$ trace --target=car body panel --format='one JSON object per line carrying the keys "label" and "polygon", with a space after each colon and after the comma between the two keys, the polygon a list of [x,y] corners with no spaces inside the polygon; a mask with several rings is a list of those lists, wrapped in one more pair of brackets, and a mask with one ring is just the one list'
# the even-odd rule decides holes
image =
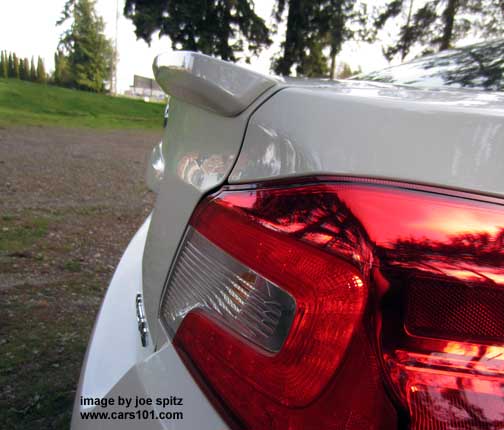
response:
{"label": "car body panel", "polygon": [[[171,343],[167,343],[161,350],[155,353],[152,341],[144,348],[141,344],[136,319],[135,298],[138,293],[142,293],[142,257],[148,230],[151,220],[150,216],[142,226],[131,241],[118,266],[106,294],[94,327],[82,368],[80,382],[77,390],[72,421],[72,429],[78,430],[104,428],[111,429],[140,428],[151,429],[186,429],[203,428],[211,430],[223,430],[227,428],[225,424],[196,384],[178,356]],[[123,406],[112,406],[105,409],[80,405],[80,397],[116,399],[120,397],[164,398],[172,396],[183,397],[183,405],[165,408],[155,412],[166,411],[183,412],[183,419],[174,421],[167,420],[109,419],[81,419],[80,412],[102,411],[115,412],[128,410]]]}
{"label": "car body panel", "polygon": [[244,111],[260,95],[277,83],[276,79],[260,74],[225,61],[219,60],[200,53],[183,51],[173,51],[157,56],[152,68],[157,81],[166,93],[223,116],[235,116]]}
{"label": "car body panel", "polygon": [[150,220],[150,215],[132,239],[121,259],[108,288],[96,320],[86,354],[81,374],[81,383],[79,389],[83,396],[90,397],[103,397],[124,374],[134,365],[154,352],[154,347],[151,342],[145,349],[141,344],[136,319],[135,298],[138,293],[142,293],[142,281],[141,264],[138,258],[142,256]]}
{"label": "car body panel", "polygon": [[230,118],[209,111],[173,97],[170,101],[170,117],[163,136],[162,154],[164,159],[164,170],[147,238],[143,264],[143,276],[145,308],[153,341],[160,346],[167,340],[158,319],[158,310],[160,298],[170,266],[191,215],[198,202],[207,193],[223,184],[235,163],[241,147],[248,119],[254,110],[277,90],[276,87],[262,95],[240,115]]}
{"label": "car body panel", "polygon": [[282,90],[257,110],[251,118],[242,150],[229,179],[230,183],[254,182],[295,176],[326,175],[344,175],[381,178],[451,187],[489,194],[504,195],[504,170],[501,165],[504,158],[504,94],[479,92],[470,90],[425,90],[383,84],[352,82],[342,82],[331,85],[307,87],[291,87]]}
{"label": "car body panel", "polygon": [[[148,177],[149,186],[157,192],[155,208],[128,247],[114,275],[97,320],[86,356],[76,399],[72,424],[74,430],[105,428],[195,429],[222,430],[228,427],[193,378],[178,355],[160,322],[158,312],[164,286],[192,213],[202,198],[225,184],[257,183],[261,181],[321,175],[341,175],[383,178],[469,190],[485,194],[504,195],[504,96],[500,93],[487,93],[471,91],[422,90],[379,83],[287,81],[270,86],[268,81],[260,81],[246,97],[235,93],[235,104],[228,111],[216,100],[225,88],[224,77],[217,74],[213,77],[222,84],[218,89],[209,85],[208,79],[196,82],[190,92],[182,91],[171,95],[168,121],[161,144],[156,147],[149,166],[159,168]],[[180,410],[184,413],[184,420],[170,421],[150,420],[146,421],[130,420],[85,421],[80,418],[80,395],[91,397],[141,396],[155,398],[173,395],[185,398]],[[136,320],[134,297],[142,292],[149,326],[148,346],[142,348]],[[171,90],[175,75],[164,69]],[[188,67],[180,71],[183,80],[195,69]],[[203,70],[217,64],[219,70],[220,62],[204,62]]]}
{"label": "car body panel", "polygon": [[[150,160],[149,169],[155,168],[156,172],[148,172],[148,185],[158,193],[153,212],[131,242],[122,259],[111,282],[96,322],[83,365],[72,420],[72,429],[105,428],[139,428],[139,420],[84,420],[80,418],[80,411],[91,411],[96,409],[80,406],[79,397],[114,398],[118,396],[165,397],[172,395],[184,398],[184,420],[169,421],[155,420],[141,421],[141,428],[164,429],[189,429],[200,428],[225,430],[227,426],[195,382],[173,347],[158,320],[159,301],[170,266],[194,209],[202,197],[225,182],[237,158],[243,140],[248,119],[254,110],[278,90],[276,85],[272,87],[269,78],[251,86],[252,90],[244,94],[236,93],[237,102],[246,110],[231,117],[229,112],[217,112],[189,96],[191,104],[176,95],[170,98],[169,116],[161,144],[156,146]],[[135,302],[137,293],[142,293],[148,324],[147,348],[142,348],[137,324]],[[210,83],[199,82],[198,93]],[[121,410],[121,407],[112,407],[108,411]],[[211,94],[219,95],[222,89]],[[220,70],[230,70],[227,65]]]}

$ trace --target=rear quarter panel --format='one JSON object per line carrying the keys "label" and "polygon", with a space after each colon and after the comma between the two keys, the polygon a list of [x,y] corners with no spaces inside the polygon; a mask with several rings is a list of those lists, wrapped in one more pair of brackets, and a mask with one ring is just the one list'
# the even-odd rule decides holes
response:
{"label": "rear quarter panel", "polygon": [[341,175],[381,178],[449,187],[491,194],[504,195],[504,100],[502,93],[485,93],[474,91],[425,90],[390,86],[390,85],[343,82],[332,86],[309,88],[286,88],[278,93],[256,111],[250,121],[240,156],[230,176],[229,183],[246,183],[292,176]]}
{"label": "rear quarter panel", "polygon": [[158,313],[161,295],[170,267],[191,215],[202,196],[223,184],[229,175],[237,159],[243,140],[248,119],[253,111],[277,89],[262,94],[248,109],[233,117],[225,117],[172,97],[170,103],[170,114],[163,138],[163,155],[165,162],[165,172],[160,186],[147,236],[143,260],[143,283],[145,308],[149,325],[150,335],[155,345],[159,347],[168,340],[159,322]]}

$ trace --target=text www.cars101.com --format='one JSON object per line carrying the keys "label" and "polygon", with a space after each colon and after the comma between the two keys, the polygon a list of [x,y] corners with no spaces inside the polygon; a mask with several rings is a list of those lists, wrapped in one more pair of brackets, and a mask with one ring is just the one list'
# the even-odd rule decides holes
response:
{"label": "text www.cars101.com", "polygon": [[159,412],[157,413],[153,410],[137,410],[135,411],[115,411],[111,412],[105,411],[98,411],[80,412],[81,419],[100,420],[132,420],[136,419],[141,420],[146,420],[150,419],[157,420],[183,420],[183,412]]}

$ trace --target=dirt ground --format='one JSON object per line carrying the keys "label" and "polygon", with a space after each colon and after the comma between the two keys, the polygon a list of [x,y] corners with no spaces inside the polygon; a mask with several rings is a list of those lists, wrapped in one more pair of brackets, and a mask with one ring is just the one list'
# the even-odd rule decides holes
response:
{"label": "dirt ground", "polygon": [[104,131],[33,127],[0,129],[0,428],[27,429],[68,429],[73,399],[83,356],[92,325],[108,282],[129,240],[152,208],[154,197],[144,186],[145,165],[150,150],[159,140],[161,132]]}

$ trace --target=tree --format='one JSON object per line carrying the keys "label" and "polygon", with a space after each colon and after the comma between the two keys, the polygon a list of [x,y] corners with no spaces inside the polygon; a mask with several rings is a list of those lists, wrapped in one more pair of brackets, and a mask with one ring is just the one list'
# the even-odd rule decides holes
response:
{"label": "tree", "polygon": [[13,58],[12,53],[9,53],[8,58],[8,77],[10,78],[14,78],[15,76],[15,72]]}
{"label": "tree", "polygon": [[426,46],[424,54],[445,50],[450,48],[459,40],[467,35],[472,31],[484,37],[504,35],[504,2],[500,0],[430,0],[423,3],[421,7],[415,9],[414,0],[392,0],[380,11],[376,19],[375,24],[377,30],[382,29],[389,20],[398,18],[404,20],[399,30],[398,39],[389,46],[383,48],[383,53],[389,61],[398,55],[403,61],[415,45]]}
{"label": "tree", "polygon": [[217,56],[225,60],[236,61],[238,52],[250,52],[256,55],[264,46],[269,46],[272,42],[269,37],[269,32],[263,19],[255,14],[252,0],[195,0],[191,1],[183,0],[153,0],[147,2],[143,0],[126,0],[124,11],[124,15],[133,21],[136,36],[150,43],[152,34],[158,31],[160,35],[167,35],[171,40],[173,49],[177,50],[181,49],[202,52],[209,55]]}
{"label": "tree", "polygon": [[362,72],[361,71],[360,65],[356,70],[352,70],[349,64],[345,63],[340,63],[340,66],[338,71],[337,69],[336,78],[339,79],[346,79],[358,74]]}
{"label": "tree", "polygon": [[6,51],[2,51],[1,54],[1,58],[0,77],[3,78],[8,78],[8,60]]}
{"label": "tree", "polygon": [[327,42],[327,35],[322,32],[320,26],[320,9],[322,1],[290,0],[277,0],[275,11],[275,18],[277,22],[281,22],[285,13],[286,8],[288,7],[286,32],[284,40],[281,45],[282,51],[281,55],[274,59],[272,63],[272,68],[278,75],[290,76],[293,66],[298,76],[326,76],[328,71],[327,65],[327,61],[323,54],[323,49]]}
{"label": "tree", "polygon": [[30,64],[28,58],[24,58],[23,61],[24,78],[23,76],[22,79],[26,80],[30,80]]}
{"label": "tree", "polygon": [[45,68],[42,58],[39,55],[37,63],[37,82],[41,83],[45,83],[47,79]]}
{"label": "tree", "polygon": [[[299,76],[329,76],[334,79],[336,64],[336,57],[345,42],[352,39],[361,40],[371,40],[374,36],[374,32],[366,21],[366,10],[364,4],[356,0],[277,0],[275,11],[275,17],[278,23],[282,20],[288,5],[286,37],[282,44],[282,54],[273,61],[272,67],[275,72],[282,75],[290,75],[293,66]],[[331,63],[328,69],[327,59],[323,53],[328,47]]]}
{"label": "tree", "polygon": [[[399,53],[402,62],[408,54],[412,46],[415,42],[414,38],[411,33],[413,28],[411,24],[412,15],[414,0],[408,0],[408,11],[405,23],[400,27],[398,40],[388,47],[382,47],[383,54],[389,62]],[[404,10],[405,5],[404,0],[393,0],[385,5],[384,9],[380,11],[376,19],[375,24],[377,30],[381,30],[390,19],[405,13]]]}
{"label": "tree", "polygon": [[14,52],[13,57],[13,77],[16,79],[20,79],[20,78],[19,60],[16,54]]}
{"label": "tree", "polygon": [[369,42],[374,40],[376,33],[368,21],[367,5],[353,0],[328,0],[323,10],[322,30],[328,34],[330,50],[330,80],[335,78],[336,57],[340,52],[344,43],[349,40],[363,40]]}
{"label": "tree", "polygon": [[30,81],[35,82],[37,81],[37,73],[34,61],[34,60],[33,56],[31,59],[30,68]]}
{"label": "tree", "polygon": [[69,63],[68,57],[66,57],[62,51],[59,50],[55,52],[54,58],[55,68],[53,78],[55,84],[62,86],[68,86],[71,84],[72,80]]}
{"label": "tree", "polygon": [[25,74],[24,63],[23,59],[20,59],[19,64],[19,73],[20,79],[24,80],[25,78]]}
{"label": "tree", "polygon": [[440,38],[439,45],[439,50],[441,51],[450,48],[452,40],[454,39],[454,33],[455,17],[457,10],[461,7],[459,0],[447,0],[446,5],[441,17],[443,25],[442,34]]}
{"label": "tree", "polygon": [[275,73],[285,76],[289,76],[294,66],[297,74],[303,76],[324,76],[327,72],[327,63],[322,52],[325,42],[320,36],[317,31],[317,12],[320,5],[320,1],[309,2],[304,0],[278,0],[275,10],[275,17],[277,22],[281,22],[286,9],[288,6],[287,21],[287,28],[285,34],[285,39],[282,43],[282,54],[273,60],[272,67]]}
{"label": "tree", "polygon": [[100,92],[105,91],[105,82],[109,77],[109,73],[112,61],[112,42],[104,36],[104,20],[98,16],[95,10],[95,2],[91,0],[67,0],[62,17],[57,24],[61,24],[69,19],[73,20],[70,29],[63,34],[60,40],[60,48],[63,54],[67,56],[71,78],[70,86],[87,91]]}
{"label": "tree", "polygon": [[504,35],[504,0],[483,0],[480,2],[473,2],[472,6],[473,16],[472,22],[473,28],[484,39],[500,37]]}

